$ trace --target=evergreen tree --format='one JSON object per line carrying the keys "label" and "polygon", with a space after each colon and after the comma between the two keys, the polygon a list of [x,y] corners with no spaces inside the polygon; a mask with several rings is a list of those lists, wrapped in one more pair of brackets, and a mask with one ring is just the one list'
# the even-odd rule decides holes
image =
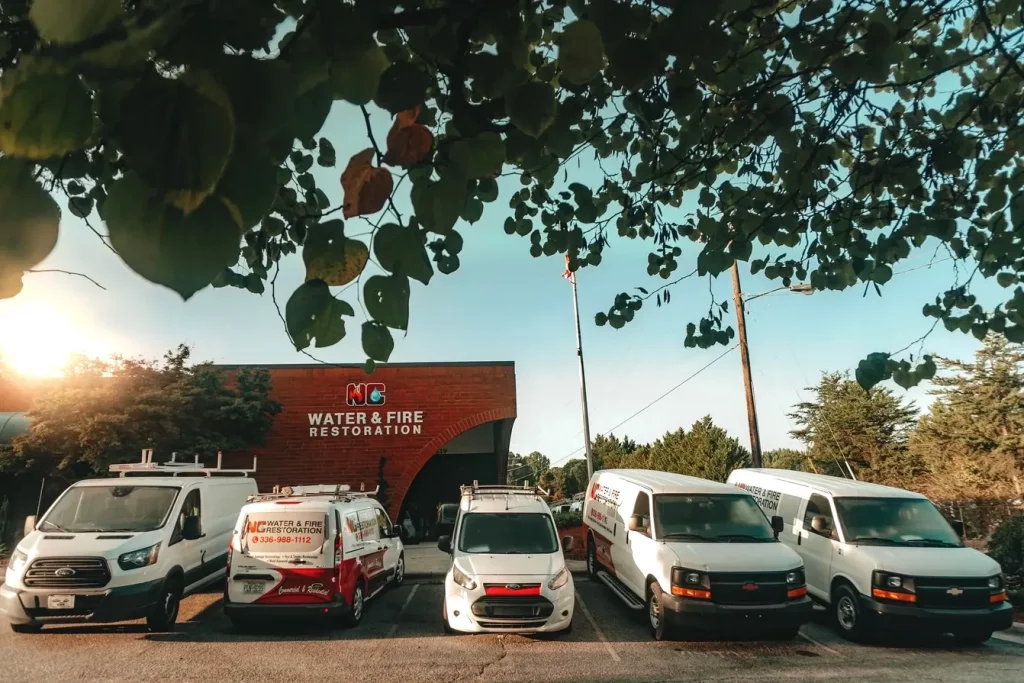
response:
{"label": "evergreen tree", "polygon": [[724,482],[734,468],[750,466],[750,453],[739,444],[738,439],[732,437],[722,428],[713,424],[711,416],[705,416],[693,424],[689,432],[681,429],[668,433],[660,439],[651,444],[648,467],[655,470],[672,472]]}
{"label": "evergreen tree", "polygon": [[764,467],[800,471],[814,471],[813,465],[810,461],[807,451],[789,448],[780,448],[763,452],[762,457]]}

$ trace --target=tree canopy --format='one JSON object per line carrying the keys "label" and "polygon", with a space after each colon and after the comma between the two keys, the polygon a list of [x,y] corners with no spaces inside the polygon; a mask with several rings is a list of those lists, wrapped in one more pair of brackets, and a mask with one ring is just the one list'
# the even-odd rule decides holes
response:
{"label": "tree canopy", "polygon": [[270,375],[264,370],[243,369],[230,375],[208,364],[189,365],[190,348],[182,346],[164,356],[163,362],[117,359],[108,362],[81,359],[69,366],[65,378],[35,399],[30,430],[0,447],[0,471],[13,474],[30,471],[72,480],[105,473],[111,463],[137,461],[143,449],[152,448],[164,460],[174,451],[186,458],[198,453],[210,465],[218,451],[245,450],[262,443],[281,407],[269,397]]}
{"label": "tree canopy", "polygon": [[[673,285],[690,277],[717,277],[736,262],[785,286],[805,282],[817,290],[883,291],[896,265],[917,253],[946,253],[968,272],[923,304],[923,315],[981,339],[990,331],[1024,343],[1024,129],[1021,125],[1024,36],[1021,4],[1014,0],[1,0],[0,22],[0,298],[18,294],[24,277],[55,248],[63,212],[105,224],[107,244],[139,275],[188,297],[209,285],[241,287],[259,294],[273,284],[280,261],[301,251],[307,280],[288,297],[283,316],[296,349],[331,346],[343,338],[357,298],[366,317],[359,330],[369,369],[394,351],[392,331],[408,329],[412,279],[423,284],[458,269],[465,225],[475,223],[498,197],[498,178],[518,176],[522,187],[488,217],[528,241],[533,256],[565,254],[571,270],[597,266],[615,240],[644,240],[651,246],[644,271],[657,283],[624,291],[594,321],[620,329],[649,301],[669,304]],[[856,380],[866,388],[888,378],[906,387],[934,375],[935,362],[881,350],[860,362]],[[338,100],[361,108],[368,126],[343,132],[366,141],[364,150],[343,161],[320,129]],[[687,326],[687,346],[727,345],[734,334],[721,315],[727,306],[712,301],[707,315]],[[309,169],[342,166],[343,204],[333,206]],[[972,283],[992,278],[1005,292],[996,305],[978,302]],[[393,119],[385,140],[373,137],[370,117]],[[369,238],[359,240],[350,226],[358,219],[370,222]],[[407,198],[413,213],[400,213],[395,199]]]}

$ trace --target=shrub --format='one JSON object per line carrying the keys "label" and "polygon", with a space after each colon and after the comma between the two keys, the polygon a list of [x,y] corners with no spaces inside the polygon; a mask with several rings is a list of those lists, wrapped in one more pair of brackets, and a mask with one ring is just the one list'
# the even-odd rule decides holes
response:
{"label": "shrub", "polygon": [[988,554],[1000,564],[1007,581],[1008,590],[1020,590],[1024,584],[1024,512],[1018,512],[1002,522],[994,532],[988,547]]}
{"label": "shrub", "polygon": [[554,519],[556,524],[556,528],[560,529],[573,527],[582,525],[583,521],[582,513],[577,511],[572,511],[568,512],[560,513],[554,515]]}

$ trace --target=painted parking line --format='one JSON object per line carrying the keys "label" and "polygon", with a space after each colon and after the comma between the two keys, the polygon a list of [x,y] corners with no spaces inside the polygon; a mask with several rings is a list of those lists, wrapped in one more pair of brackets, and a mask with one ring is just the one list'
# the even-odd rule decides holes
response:
{"label": "painted parking line", "polygon": [[590,612],[578,591],[575,594],[576,600],[584,615],[594,630],[599,639],[604,645],[613,661],[620,662],[620,658],[601,629],[593,618]]}
{"label": "painted parking line", "polygon": [[395,620],[382,640],[381,644],[372,655],[372,660],[377,660],[381,658],[387,646],[387,641],[393,638],[399,627],[402,616],[411,603],[417,591],[421,584],[412,584],[412,588],[406,598],[398,612],[395,616]]}
{"label": "painted parking line", "polygon": [[828,646],[809,636],[801,630],[798,634],[804,640],[838,657],[845,658],[845,656],[837,650]]}

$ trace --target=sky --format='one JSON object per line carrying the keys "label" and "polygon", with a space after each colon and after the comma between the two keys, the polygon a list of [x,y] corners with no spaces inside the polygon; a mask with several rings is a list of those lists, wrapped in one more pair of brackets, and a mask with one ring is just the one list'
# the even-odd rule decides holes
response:
{"label": "sky", "polygon": [[[428,287],[413,281],[409,334],[397,333],[392,362],[510,361],[516,362],[518,413],[510,448],[516,452],[542,451],[555,465],[583,453],[582,421],[571,285],[563,278],[563,256],[531,258],[528,238],[506,235],[502,227],[511,194],[521,187],[517,176],[500,180],[501,195],[475,225],[458,224],[465,242],[460,269],[451,275],[436,274]],[[138,277],[80,220],[64,210],[58,246],[37,269],[59,269],[89,274],[104,290],[80,277],[57,273],[26,274],[22,294],[0,302],[0,351],[17,370],[51,374],[72,351],[100,357],[111,353],[156,358],[182,342],[193,346],[193,359],[225,363],[312,363],[291,346],[268,290],[262,297],[235,288],[205,289],[184,303],[176,293]],[[662,281],[645,273],[650,243],[616,238],[600,267],[580,270],[578,283],[592,435],[610,431],[646,442],[708,415],[749,446],[739,352],[734,350],[684,383],[727,349],[719,346],[706,350],[684,348],[685,327],[707,311],[711,294],[720,302],[733,297],[728,273],[712,282],[694,277],[672,288],[671,304],[657,309],[651,301],[623,330],[594,326],[594,313],[607,310],[618,292],[657,287]],[[869,352],[898,350],[926,334],[933,323],[920,310],[954,282],[953,262],[930,264],[934,249],[916,251],[878,295],[858,289],[842,292],[776,293],[748,302],[747,322],[752,372],[763,449],[796,446],[787,414],[824,372],[851,370]],[[322,132],[338,149],[339,168],[313,171],[335,207],[342,200],[339,176],[347,158],[367,146],[361,113],[353,106],[337,102]],[[914,350],[967,359],[979,345],[972,336],[947,332],[941,325]],[[335,347],[310,350],[320,361],[361,364],[366,357],[360,346],[358,317],[348,323],[349,335]],[[304,277],[301,256],[286,257],[276,289],[280,307]],[[777,289],[779,284],[741,269],[745,294]],[[596,178],[594,163],[582,159],[569,181]],[[372,116],[377,140],[385,139],[391,120],[382,112]],[[920,406],[928,402],[926,386],[907,391],[892,387]],[[692,271],[698,248],[686,246],[678,273]],[[370,229],[363,219],[347,220],[346,233],[353,237]],[[983,303],[999,292],[993,283],[974,289]],[[90,223],[102,233],[105,227],[94,213]],[[402,197],[398,207],[408,217],[408,200]],[[678,385],[669,395],[646,408],[653,401]]]}

